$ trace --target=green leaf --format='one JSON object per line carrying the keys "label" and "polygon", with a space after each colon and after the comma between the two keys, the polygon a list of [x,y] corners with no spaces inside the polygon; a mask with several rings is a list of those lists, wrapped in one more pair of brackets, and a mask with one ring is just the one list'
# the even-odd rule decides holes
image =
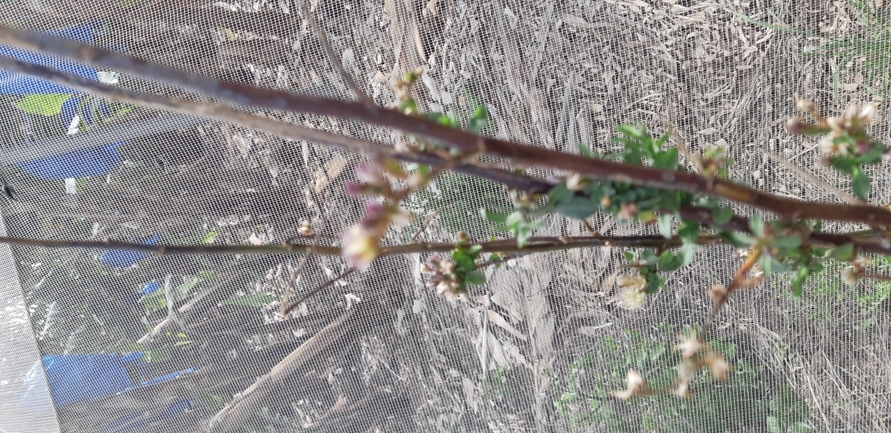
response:
{"label": "green leaf", "polygon": [[46,116],[52,116],[61,113],[62,105],[73,95],[57,93],[59,94],[28,94],[15,102],[15,106],[29,114],[34,114]]}
{"label": "green leaf", "polygon": [[792,292],[794,296],[799,297],[802,295],[803,290],[802,285],[809,275],[811,271],[806,267],[802,267],[798,269],[796,277],[792,280]]}
{"label": "green leaf", "polygon": [[[144,306],[147,310],[157,310],[167,308],[167,302],[166,289],[162,287],[162,289],[148,295],[142,297],[138,302]],[[171,295],[174,302],[180,301],[186,298],[188,294],[203,278],[193,278],[193,279],[183,284],[172,289]]]}
{"label": "green leaf", "polygon": [[853,260],[855,252],[853,243],[847,243],[835,248],[830,251],[830,257],[834,259],[846,261],[849,260]]}
{"label": "green leaf", "polygon": [[249,295],[243,296],[232,297],[221,302],[220,305],[233,305],[237,306],[260,307],[264,306],[276,300],[276,297],[266,293],[254,293]]}
{"label": "green leaf", "polygon": [[764,222],[759,215],[753,215],[749,220],[749,226],[752,233],[759,237],[764,237]]}
{"label": "green leaf", "polygon": [[695,244],[699,238],[700,227],[698,223],[689,221],[685,221],[678,229],[678,236],[682,239],[685,244]]}
{"label": "green leaf", "polygon": [[564,200],[557,205],[555,211],[569,218],[578,219],[585,219],[600,210],[600,205],[599,203],[588,198],[577,196],[573,196]]}
{"label": "green leaf", "polygon": [[853,170],[857,167],[857,163],[853,157],[837,156],[831,159],[831,166],[842,172],[846,174],[851,174]]}
{"label": "green leaf", "polygon": [[672,148],[664,152],[657,153],[652,156],[653,162],[653,167],[661,169],[674,170],[677,166],[677,161],[678,157],[676,148]]}
{"label": "green leaf", "polygon": [[873,164],[880,161],[884,155],[887,147],[879,143],[873,143],[874,147],[870,148],[870,149],[867,153],[857,156],[855,160],[856,163],[861,165],[868,164]]}
{"label": "green leaf", "polygon": [[177,302],[185,299],[188,295],[188,293],[202,280],[199,278],[193,278],[193,279],[175,288],[173,292],[175,301]]}
{"label": "green leaf", "polygon": [[658,227],[661,235],[667,239],[669,239],[673,236],[672,229],[673,229],[672,224],[673,217],[669,214],[663,214],[658,216]]}
{"label": "green leaf", "polygon": [[778,248],[792,249],[800,247],[802,243],[802,239],[797,236],[784,236],[776,238],[771,242],[771,246]]}
{"label": "green leaf", "polygon": [[203,244],[209,244],[213,243],[216,238],[219,234],[220,233],[216,231],[212,231],[208,233],[201,239],[200,243]]}
{"label": "green leaf", "polygon": [[566,186],[564,182],[555,186],[549,191],[548,196],[549,202],[555,206],[569,199],[575,195],[574,191],[569,190]]}
{"label": "green leaf", "polygon": [[680,268],[682,263],[683,262],[670,251],[665,251],[659,256],[658,267],[659,272],[670,272]]}
{"label": "green leaf", "polygon": [[465,283],[472,285],[482,285],[486,282],[485,277],[482,273],[478,272],[471,272],[466,276]]}
{"label": "green leaf", "polygon": [[640,257],[640,262],[641,262],[647,265],[652,265],[658,263],[658,258],[653,251],[649,249],[642,250]]}
{"label": "green leaf", "polygon": [[508,215],[491,212],[483,208],[480,208],[480,212],[482,216],[488,220],[502,225],[506,224],[507,219]]}
{"label": "green leaf", "polygon": [[779,421],[776,417],[772,416],[768,416],[766,421],[767,429],[768,433],[784,433]]}
{"label": "green leaf", "polygon": [[646,131],[642,129],[630,124],[623,124],[616,127],[617,131],[629,137],[641,138],[646,136]]}
{"label": "green leaf", "polygon": [[580,154],[586,157],[594,159],[598,159],[601,157],[600,156],[597,152],[590,150],[588,146],[583,143],[579,142],[578,147]]}
{"label": "green leaf", "polygon": [[647,284],[645,288],[645,294],[654,294],[658,292],[660,288],[664,285],[665,281],[662,277],[655,273],[647,276]]}
{"label": "green leaf", "polygon": [[468,121],[467,130],[473,133],[479,133],[485,126],[489,120],[488,114],[486,108],[483,106],[478,106],[474,111],[472,117]]}
{"label": "green leaf", "polygon": [[626,261],[630,262],[634,262],[636,259],[635,253],[632,251],[624,251],[624,253],[623,253],[626,260]]}
{"label": "green leaf", "polygon": [[712,212],[713,221],[717,224],[724,224],[732,220],[733,214],[733,210],[728,207],[716,207]]}
{"label": "green leaf", "polygon": [[682,264],[685,266],[691,263],[693,260],[698,247],[696,244],[687,243],[680,247],[678,255],[682,260]]}
{"label": "green leaf", "polygon": [[871,181],[867,174],[863,173],[859,168],[854,168],[852,175],[853,179],[852,184],[852,188],[854,195],[863,200],[865,200],[870,190],[871,184],[870,186]]}

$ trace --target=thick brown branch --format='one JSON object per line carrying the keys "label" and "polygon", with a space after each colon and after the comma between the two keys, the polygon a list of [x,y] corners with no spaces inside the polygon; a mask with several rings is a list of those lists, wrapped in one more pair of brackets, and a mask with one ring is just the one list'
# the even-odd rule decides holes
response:
{"label": "thick brown branch", "polygon": [[[222,105],[203,103],[133,91],[97,82],[72,74],[6,57],[0,55],[0,68],[15,72],[36,76],[69,87],[121,102],[212,119],[262,131],[292,140],[304,140],[368,155],[375,155],[397,159],[403,161],[441,167],[451,163],[443,158],[432,153],[403,153],[390,146],[304,127],[261,116],[232,109]],[[546,192],[551,186],[543,181],[516,173],[468,164],[452,164],[455,171],[487,179],[529,192]],[[75,143],[59,151],[74,150],[94,145],[86,145]],[[15,152],[10,158],[26,158],[22,152]]]}
{"label": "thick brown branch", "polygon": [[461,130],[450,128],[422,118],[405,115],[397,111],[355,102],[327,99],[222,81],[151,63],[139,59],[42,33],[0,26],[0,43],[66,58],[100,68],[114,69],[175,85],[242,106],[255,106],[350,119],[391,128],[427,139],[464,152],[494,155],[508,158],[516,166],[543,167],[565,170],[592,177],[722,198],[772,212],[786,219],[830,220],[887,226],[891,226],[891,212],[877,207],[865,205],[841,205],[805,202],[777,196],[722,179],[710,179],[692,173],[662,170],[570,155],[558,151],[491,138],[481,137]]}

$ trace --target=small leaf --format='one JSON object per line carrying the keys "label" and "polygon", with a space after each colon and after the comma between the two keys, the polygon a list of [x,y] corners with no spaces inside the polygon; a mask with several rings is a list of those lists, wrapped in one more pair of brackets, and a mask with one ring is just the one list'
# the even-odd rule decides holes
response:
{"label": "small leaf", "polygon": [[485,284],[485,277],[482,273],[478,272],[471,272],[466,276],[465,283],[472,285],[481,285]]}
{"label": "small leaf", "polygon": [[687,243],[682,246],[679,250],[678,256],[682,258],[682,264],[685,266],[690,264],[693,260],[698,247],[696,244]]}
{"label": "small leaf", "polygon": [[478,106],[475,110],[472,116],[468,121],[467,130],[473,133],[478,133],[484,128],[487,123],[489,119],[487,111],[484,106]]}
{"label": "small leaf", "polygon": [[792,249],[800,247],[802,243],[802,239],[797,236],[784,236],[776,238],[771,242],[771,246],[778,248]]}
{"label": "small leaf", "polygon": [[185,299],[190,291],[202,280],[199,278],[193,278],[193,279],[177,287],[173,290],[174,300],[177,302]]}
{"label": "small leaf", "polygon": [[617,131],[629,137],[641,138],[647,135],[645,131],[635,126],[627,124],[623,124],[616,127]]}
{"label": "small leaf", "polygon": [[847,243],[831,250],[830,257],[839,260],[846,261],[854,259],[854,243]]}
{"label": "small leaf", "polygon": [[636,258],[635,255],[636,254],[632,251],[624,251],[624,256],[627,262],[634,262]]}
{"label": "small leaf", "polygon": [[575,193],[566,187],[565,182],[555,186],[549,191],[548,195],[549,203],[550,203],[556,206],[574,196]]}
{"label": "small leaf", "polygon": [[670,272],[680,268],[681,264],[681,260],[676,257],[673,253],[669,251],[665,251],[659,256],[658,267],[659,272]]}
{"label": "small leaf", "polygon": [[753,234],[759,237],[764,237],[764,222],[759,215],[753,215],[749,220],[749,226]]}
{"label": "small leaf", "polygon": [[837,156],[831,159],[831,166],[835,168],[843,173],[847,174],[851,174],[857,166],[856,160],[852,157]]}
{"label": "small leaf", "polygon": [[683,240],[685,244],[695,244],[698,240],[700,229],[700,227],[698,223],[686,221],[678,228],[678,236]]}
{"label": "small leaf", "polygon": [[222,301],[220,305],[233,305],[237,306],[260,307],[264,306],[276,300],[276,297],[266,293],[254,293],[249,295],[233,297],[226,300]]}
{"label": "small leaf", "polygon": [[574,219],[584,219],[596,213],[601,208],[599,203],[588,198],[577,196],[573,196],[564,200],[557,205],[555,210],[562,215]]}
{"label": "small leaf", "polygon": [[733,210],[728,207],[716,207],[712,212],[713,221],[717,224],[724,224],[732,220],[733,214]]}
{"label": "small leaf", "polygon": [[597,152],[590,150],[588,146],[581,142],[578,144],[578,148],[581,154],[582,155],[589,158],[595,159],[599,159],[601,157],[600,156]]}
{"label": "small leaf", "polygon": [[871,184],[870,186],[871,181],[867,174],[863,173],[859,168],[855,168],[852,175],[853,176],[852,187],[854,195],[863,200],[865,200],[870,190]]}
{"label": "small leaf", "polygon": [[869,149],[867,153],[857,156],[855,160],[856,164],[873,164],[881,160],[885,153],[887,149],[884,145],[880,143],[874,142],[873,147]]}
{"label": "small leaf", "polygon": [[483,208],[480,208],[480,214],[488,220],[502,225],[506,224],[508,216],[504,214],[494,213],[495,212],[490,212]]}
{"label": "small leaf", "polygon": [[802,267],[798,269],[796,277],[792,280],[792,292],[794,296],[799,297],[802,295],[802,285],[809,275],[811,271],[806,267]]}
{"label": "small leaf", "polygon": [[673,236],[672,229],[672,223],[673,217],[669,214],[664,214],[658,216],[658,227],[661,235],[667,239],[669,239]]}
{"label": "small leaf", "polygon": [[653,167],[661,169],[674,170],[677,166],[677,161],[678,157],[676,147],[663,152],[653,155]]}
{"label": "small leaf", "polygon": [[640,262],[647,265],[652,265],[658,263],[658,258],[653,251],[649,249],[642,250],[640,257]]}

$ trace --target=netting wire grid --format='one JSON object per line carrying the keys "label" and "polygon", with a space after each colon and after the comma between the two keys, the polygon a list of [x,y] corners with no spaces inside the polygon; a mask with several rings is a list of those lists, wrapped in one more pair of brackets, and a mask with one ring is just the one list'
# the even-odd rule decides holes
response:
{"label": "netting wire grid", "polygon": [[[736,296],[717,318],[714,340],[734,366],[729,382],[718,383],[702,375],[691,398],[659,397],[622,402],[608,394],[623,387],[626,370],[637,369],[656,382],[672,375],[675,337],[710,313],[709,286],[729,280],[739,261],[730,247],[701,249],[694,263],[669,275],[666,289],[632,312],[609,303],[624,262],[622,248],[603,247],[525,256],[485,270],[486,284],[473,289],[467,302],[448,302],[428,290],[419,267],[427,255],[388,257],[322,290],[282,320],[278,305],[304,255],[155,255],[119,251],[2,245],[2,309],[0,348],[0,431],[132,432],[201,431],[276,432],[485,431],[734,432],[887,431],[891,415],[887,289],[863,283],[850,290],[834,275],[809,283],[801,300],[788,295],[787,282],[778,276]],[[377,105],[393,106],[395,80],[420,67],[425,71],[414,90],[421,112],[440,111],[462,118],[482,103],[491,120],[482,133],[577,154],[579,143],[600,151],[611,150],[616,125],[635,122],[661,134],[671,123],[693,152],[723,145],[732,159],[731,176],[773,193],[810,200],[839,202],[838,198],[772,159],[770,154],[838,186],[844,180],[818,164],[812,142],[791,136],[783,129],[799,98],[811,98],[831,113],[852,102],[880,101],[867,74],[832,54],[804,55],[827,38],[865,35],[856,2],[798,1],[487,0],[310,1],[309,6],[344,68]],[[0,72],[0,173],[8,194],[0,198],[3,236],[69,241],[106,239],[175,245],[258,245],[284,242],[296,236],[302,220],[310,221],[327,244],[336,245],[343,230],[361,219],[364,199],[344,193],[364,156],[213,121],[116,103],[29,77]],[[196,73],[248,84],[333,98],[356,99],[317,39],[300,0],[259,1],[141,0],[134,1],[0,0],[1,24],[47,32]],[[427,219],[421,240],[445,243],[463,229],[476,239],[505,236],[478,212],[512,206],[505,187],[459,174],[445,174],[404,202],[416,221],[386,234],[384,244],[406,243]],[[0,53],[135,90],[196,100],[194,94],[157,82],[0,46]],[[393,145],[406,138],[395,132],[350,121],[285,112],[251,110],[291,123]],[[291,300],[348,269],[342,257],[312,255],[302,267]],[[598,216],[589,220],[596,231],[612,235],[655,234],[654,228]],[[588,231],[579,221],[549,216],[539,235],[584,235]],[[875,172],[872,202],[889,202],[888,175]],[[888,131],[880,124],[873,131],[881,141]]]}

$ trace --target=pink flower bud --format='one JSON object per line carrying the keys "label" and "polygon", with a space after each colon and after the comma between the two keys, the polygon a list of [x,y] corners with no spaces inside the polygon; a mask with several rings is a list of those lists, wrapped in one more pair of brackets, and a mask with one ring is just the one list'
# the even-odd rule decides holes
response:
{"label": "pink flower bud", "polygon": [[792,118],[788,120],[787,127],[789,134],[798,135],[803,134],[807,125],[803,124],[796,116],[796,118]]}
{"label": "pink flower bud", "polygon": [[375,221],[379,220],[384,217],[387,212],[386,207],[382,204],[375,201],[371,200],[365,203],[365,219]]}
{"label": "pink flower bud", "polygon": [[382,186],[385,181],[380,174],[378,166],[374,164],[363,163],[356,167],[356,174],[359,179],[365,183],[377,186]]}
{"label": "pink flower bud", "polygon": [[366,195],[375,195],[375,188],[370,185],[359,183],[350,182],[346,184],[346,190],[347,194],[351,196]]}

